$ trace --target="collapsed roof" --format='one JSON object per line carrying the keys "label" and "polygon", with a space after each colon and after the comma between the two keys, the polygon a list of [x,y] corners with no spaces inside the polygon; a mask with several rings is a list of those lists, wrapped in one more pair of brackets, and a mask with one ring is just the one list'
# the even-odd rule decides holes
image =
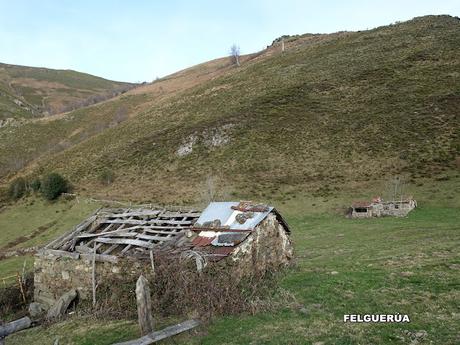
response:
{"label": "collapsed roof", "polygon": [[203,212],[192,209],[185,210],[181,209],[175,210],[139,208],[122,209],[106,208],[100,209],[69,232],[56,239],[45,247],[47,251],[74,253],[83,257],[96,254],[98,258],[102,260],[113,259],[120,256],[128,256],[140,258],[148,258],[151,252],[166,251],[180,253],[191,250],[196,254],[217,261],[231,254],[236,247],[246,239],[269,214],[273,214],[286,233],[290,233],[288,225],[275,208],[265,205],[248,202],[211,202]]}
{"label": "collapsed roof", "polygon": [[139,208],[122,209],[104,208],[97,211],[87,219],[78,225],[71,231],[58,238],[44,248],[86,254],[93,253],[105,255],[130,256],[148,256],[151,249],[165,247],[171,242],[185,242],[184,231],[192,226],[200,215],[199,211],[191,209],[187,210],[180,209],[176,210]]}

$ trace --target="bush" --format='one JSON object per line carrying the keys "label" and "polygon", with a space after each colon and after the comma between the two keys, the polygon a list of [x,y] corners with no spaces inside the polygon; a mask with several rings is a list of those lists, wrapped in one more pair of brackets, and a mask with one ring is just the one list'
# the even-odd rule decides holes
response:
{"label": "bush", "polygon": [[26,192],[26,182],[24,178],[20,177],[12,181],[9,187],[9,197],[12,199],[17,200],[24,196]]}
{"label": "bush", "polygon": [[41,183],[39,179],[37,178],[33,180],[32,181],[30,184],[30,188],[33,190],[31,191],[38,192],[40,189]]}
{"label": "bush", "polygon": [[43,197],[48,200],[53,200],[57,198],[61,194],[68,191],[68,184],[66,180],[62,176],[57,173],[51,173],[44,177],[41,183],[40,191]]}

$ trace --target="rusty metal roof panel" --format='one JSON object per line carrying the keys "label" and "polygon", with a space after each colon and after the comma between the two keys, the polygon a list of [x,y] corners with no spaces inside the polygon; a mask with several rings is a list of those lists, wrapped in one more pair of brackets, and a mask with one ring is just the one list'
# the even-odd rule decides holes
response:
{"label": "rusty metal roof panel", "polygon": [[196,227],[207,226],[225,227],[231,229],[249,229],[253,230],[260,222],[264,220],[273,209],[273,207],[269,207],[254,209],[259,210],[263,212],[251,211],[240,211],[240,202],[211,202],[202,213],[195,225]]}
{"label": "rusty metal roof panel", "polygon": [[210,245],[212,242],[216,237],[211,237],[197,236],[197,237],[193,239],[192,243],[194,246],[203,247]]}

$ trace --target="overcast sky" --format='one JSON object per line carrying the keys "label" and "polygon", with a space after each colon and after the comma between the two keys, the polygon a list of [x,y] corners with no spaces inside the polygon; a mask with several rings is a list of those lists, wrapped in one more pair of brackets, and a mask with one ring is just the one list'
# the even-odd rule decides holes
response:
{"label": "overcast sky", "polygon": [[362,30],[429,14],[448,14],[460,17],[460,0],[386,0],[378,1],[350,0],[346,1],[246,0],[219,1],[215,0],[166,1],[152,0],[71,0],[0,0],[0,62],[24,65],[76,70],[104,77],[109,79],[135,82],[152,80],[204,61],[227,55],[231,44],[239,44],[242,53],[254,52],[266,47],[275,38],[284,34],[327,33],[345,30]]}

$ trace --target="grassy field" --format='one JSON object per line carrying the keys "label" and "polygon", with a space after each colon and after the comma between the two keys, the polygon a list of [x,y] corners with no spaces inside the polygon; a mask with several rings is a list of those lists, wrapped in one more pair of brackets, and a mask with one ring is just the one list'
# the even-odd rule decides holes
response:
{"label": "grassy field", "polygon": [[[74,201],[49,203],[37,198],[29,198],[21,201],[17,204],[8,206],[0,211],[0,255],[4,252],[10,252],[18,249],[44,245],[63,232],[67,231],[80,222],[89,214],[100,206],[94,203],[77,203]],[[17,272],[22,272],[23,265],[25,260],[28,269],[31,269],[34,261],[33,256],[26,255],[26,256],[13,257],[0,260],[0,284],[3,284],[2,278],[13,275]],[[6,283],[12,283],[11,278]]]}
{"label": "grassy field", "polygon": [[[163,343],[207,344],[391,344],[458,344],[460,338],[458,333],[460,298],[460,201],[460,180],[457,176],[445,181],[427,182],[422,186],[411,186],[420,206],[405,218],[386,218],[362,220],[351,220],[338,213],[336,206],[359,195],[373,195],[374,191],[359,191],[330,200],[296,197],[279,206],[292,228],[296,252],[295,264],[279,281],[284,294],[273,296],[274,300],[283,302],[285,306],[277,307],[269,312],[221,317],[189,334],[185,334]],[[63,344],[108,344],[137,337],[135,320],[114,321],[104,320],[97,321],[87,317],[75,317],[55,325],[28,330],[8,338],[9,344],[23,344],[33,340],[35,344],[48,344],[57,336]],[[404,324],[357,324],[343,323],[343,314],[363,314],[367,313],[388,314],[400,313],[409,315],[411,322]],[[178,320],[160,320],[160,326],[174,323]]]}

